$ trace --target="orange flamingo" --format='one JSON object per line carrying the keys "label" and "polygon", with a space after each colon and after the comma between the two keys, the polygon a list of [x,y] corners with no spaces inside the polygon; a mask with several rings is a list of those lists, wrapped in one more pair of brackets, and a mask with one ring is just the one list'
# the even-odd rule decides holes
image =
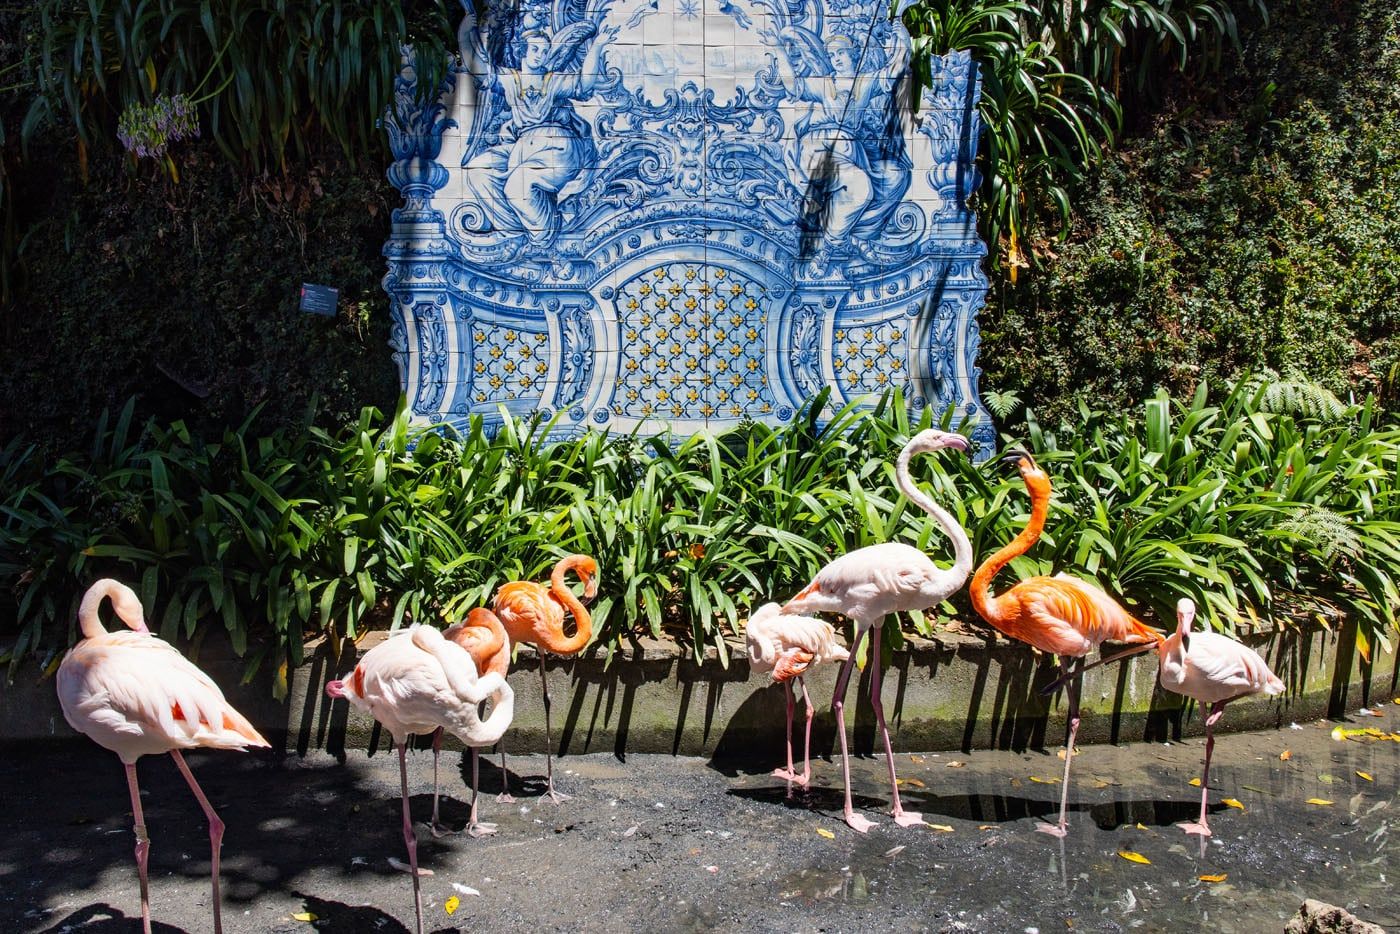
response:
{"label": "orange flamingo", "polygon": [[1084,657],[1105,641],[1161,645],[1164,636],[1134,618],[1103,591],[1084,581],[1061,574],[1054,577],[1037,576],[1021,581],[1001,595],[993,597],[988,590],[997,573],[1014,558],[1028,552],[1043,532],[1051,496],[1051,480],[1027,452],[1013,451],[1003,456],[1000,461],[1016,463],[1031,499],[1032,509],[1028,524],[1010,543],[986,560],[976,571],[969,586],[972,606],[987,622],[1005,634],[1057,656],[1067,677],[1069,723],[1060,813],[1057,824],[1038,824],[1036,829],[1059,837],[1065,836],[1068,783],[1079,717],[1080,674]]}
{"label": "orange flamingo", "polygon": [[[570,796],[555,791],[552,781],[552,735],[550,721],[550,700],[544,652],[567,656],[577,655],[589,643],[592,634],[591,618],[583,603],[574,595],[563,579],[568,571],[573,570],[584,584],[584,599],[592,599],[597,593],[597,562],[591,557],[575,553],[560,560],[552,571],[550,587],[527,581],[509,582],[499,588],[492,608],[503,624],[511,642],[533,644],[539,652],[547,737],[547,794],[556,804]],[[575,634],[571,637],[564,634],[564,618],[566,609],[575,621]],[[502,779],[504,791],[498,800],[511,801],[502,750]]]}
{"label": "orange flamingo", "polygon": [[[484,608],[473,608],[464,621],[453,624],[442,632],[445,638],[465,649],[472,658],[479,675],[496,674],[504,678],[508,672],[511,651],[507,634],[500,620],[491,610]],[[472,761],[472,795],[470,817],[465,829],[470,836],[477,837],[496,833],[496,824],[477,821],[477,810],[479,775],[479,748],[472,746],[470,750]],[[443,731],[440,726],[434,733],[433,743],[434,763],[434,785],[433,808],[430,829],[436,837],[455,832],[447,830],[439,821],[438,763]]]}

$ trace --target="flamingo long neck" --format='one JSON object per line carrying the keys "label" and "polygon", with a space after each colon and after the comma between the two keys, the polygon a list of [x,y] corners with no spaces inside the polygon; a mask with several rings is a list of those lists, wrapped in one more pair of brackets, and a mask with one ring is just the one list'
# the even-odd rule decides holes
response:
{"label": "flamingo long neck", "polygon": [[93,584],[85,593],[78,612],[79,626],[84,638],[91,639],[106,635],[107,631],[100,620],[99,611],[104,600],[112,598],[114,608],[124,623],[134,631],[146,631],[143,621],[138,618],[131,619],[122,614],[118,597],[127,597],[132,600],[136,600],[135,593],[126,585],[111,579],[102,579]]}
{"label": "flamingo long neck", "polygon": [[466,628],[484,631],[486,634],[476,646],[473,655],[479,671],[484,670],[489,661],[508,644],[508,635],[502,623],[495,613],[487,609],[478,607],[469,612],[465,625]]}
{"label": "flamingo long neck", "polygon": [[[561,629],[557,634],[553,632],[541,633],[541,642],[546,650],[561,655],[574,655],[581,651],[587,644],[591,636],[591,617],[586,608],[574,595],[565,582],[564,577],[567,571],[580,567],[587,559],[581,556],[570,556],[557,564],[551,575],[550,597],[558,602],[575,619],[576,631],[573,637],[565,637]],[[588,575],[580,574],[586,581]]]}
{"label": "flamingo long neck", "polygon": [[1013,540],[984,561],[973,576],[969,589],[972,606],[982,617],[995,624],[1003,620],[1009,611],[998,599],[991,596],[989,590],[996,574],[1014,558],[1026,553],[1038,540],[1044,528],[1048,514],[1050,495],[1048,483],[1026,484],[1032,503],[1031,514],[1027,524]]}
{"label": "flamingo long neck", "polygon": [[913,482],[909,469],[912,452],[907,446],[899,455],[896,465],[896,483],[907,498],[933,518],[952,542],[954,550],[954,563],[946,572],[950,591],[955,591],[962,585],[973,568],[973,552],[968,536],[953,516],[938,505]]}

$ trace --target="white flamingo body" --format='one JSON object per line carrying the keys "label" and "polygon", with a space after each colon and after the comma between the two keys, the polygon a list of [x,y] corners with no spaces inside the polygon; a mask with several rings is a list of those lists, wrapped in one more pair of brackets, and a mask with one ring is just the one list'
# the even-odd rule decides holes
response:
{"label": "white flamingo body", "polygon": [[1165,641],[1159,654],[1159,675],[1162,686],[1167,690],[1193,698],[1209,710],[1206,719],[1206,751],[1201,783],[1201,809],[1198,821],[1179,824],[1187,833],[1208,836],[1212,834],[1207,822],[1209,786],[1209,769],[1214,744],[1213,727],[1223,715],[1225,705],[1232,700],[1259,693],[1274,695],[1282,693],[1286,687],[1257,652],[1230,638],[1213,632],[1191,632],[1191,626],[1195,613],[1195,604],[1188,598],[1182,598],[1177,605],[1178,627]]}
{"label": "white flamingo body", "polygon": [[[472,748],[493,744],[504,734],[513,716],[513,692],[500,673],[489,673],[479,678],[471,654],[432,626],[416,625],[394,635],[366,653],[346,679],[327,683],[326,689],[331,698],[343,698],[374,716],[394,737],[400,759],[403,833],[413,880],[416,931],[422,934],[422,910],[416,854],[417,844],[410,818],[405,749],[409,735],[434,733],[441,727]],[[477,706],[489,698],[492,702],[490,715],[483,720]]]}
{"label": "white flamingo body", "polygon": [[843,711],[844,697],[856,652],[866,632],[871,632],[873,665],[871,681],[871,699],[889,762],[894,818],[901,826],[922,823],[921,814],[904,812],[900,801],[889,736],[880,697],[879,626],[887,614],[936,607],[963,586],[973,568],[972,544],[954,517],[915,486],[908,470],[911,456],[950,447],[966,452],[969,443],[961,436],[929,428],[913,437],[902,450],[896,462],[896,483],[907,498],[933,518],[953,544],[954,562],[948,569],[938,567],[925,553],[902,542],[868,546],[838,557],[821,569],[811,583],[783,606],[783,614],[838,613],[853,620],[855,627],[850,653],[838,678],[833,703],[842,750],[845,791],[844,817],[849,826],[864,833],[872,822],[854,813],[850,793],[849,767]]}
{"label": "white flamingo body", "polygon": [[825,621],[805,616],[783,614],[778,603],[763,604],[750,618],[745,629],[746,641],[751,670],[760,673],[773,673],[775,681],[801,676],[825,661],[846,659],[850,654],[837,638],[834,627]]}
{"label": "white flamingo body", "polygon": [[[417,625],[393,635],[367,653],[343,682],[343,697],[370,714],[390,732],[396,743],[405,743],[409,735],[427,735],[441,727],[457,736],[467,747],[491,746],[502,736],[513,716],[513,691],[499,673],[478,677],[472,655],[431,626]],[[491,713],[484,721],[479,714],[478,705],[490,697],[493,701]]]}
{"label": "white flamingo body", "polygon": [[[230,749],[270,746],[249,721],[228,703],[218,685],[173,647],[147,631],[141,602],[130,588],[110,578],[94,583],[85,594],[78,614],[83,639],[66,654],[57,673],[57,692],[64,717],[73,728],[119,756],[126,769],[137,837],[136,854],[141,892],[143,930],[150,931],[147,867],[149,848],[135,769],[136,760],[143,755],[170,753],[209,819],[215,932],[220,932],[219,855],[224,827],[181,756],[181,750],[199,747]],[[99,620],[98,609],[109,598],[128,630],[107,633]]]}
{"label": "white flamingo body", "polygon": [[1189,633],[1189,651],[1182,646],[1183,637],[1178,631],[1166,639],[1159,657],[1159,673],[1162,686],[1169,691],[1190,697],[1207,706],[1258,693],[1274,695],[1284,692],[1284,683],[1270,669],[1262,657],[1252,649],[1226,636],[1213,632]]}

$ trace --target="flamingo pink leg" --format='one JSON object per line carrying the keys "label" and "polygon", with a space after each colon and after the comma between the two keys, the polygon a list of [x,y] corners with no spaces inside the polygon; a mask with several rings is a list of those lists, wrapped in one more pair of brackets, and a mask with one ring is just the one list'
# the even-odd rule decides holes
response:
{"label": "flamingo pink leg", "polygon": [[1062,660],[1062,667],[1071,676],[1066,686],[1068,698],[1069,728],[1065,752],[1065,766],[1062,779],[1062,796],[1058,822],[1052,825],[1044,822],[1038,823],[1035,830],[1062,838],[1067,835],[1067,803],[1071,765],[1075,747],[1075,740],[1080,720],[1080,676],[1083,659],[1071,660],[1067,658]]}
{"label": "flamingo pink leg", "polygon": [[439,727],[434,733],[433,742],[433,754],[434,758],[433,773],[434,783],[433,806],[430,829],[435,837],[441,837],[457,833],[441,823],[439,817],[439,758],[443,735],[443,728]]}
{"label": "flamingo pink leg", "polygon": [[852,803],[849,758],[846,730],[844,719],[844,699],[861,640],[864,635],[862,624],[858,622],[855,635],[849,656],[843,664],[837,680],[833,697],[832,710],[838,724],[838,733],[840,740],[844,789],[844,820],[853,829],[862,833],[866,832],[875,824],[865,817],[855,814]]}
{"label": "flamingo pink leg", "polygon": [[788,783],[788,797],[792,794],[791,784],[796,776],[793,759],[792,736],[792,725],[795,702],[790,681],[786,681],[781,683],[784,690],[786,705],[786,741],[787,767],[776,769],[771,773],[773,777],[786,779]]}
{"label": "flamingo pink leg", "polygon": [[549,694],[546,667],[546,660],[542,652],[540,658],[540,668],[542,679],[547,745],[546,752],[547,774],[547,795],[556,805],[572,796],[554,790],[552,778],[552,735],[550,721],[551,700]]}
{"label": "flamingo pink leg", "polygon": [[815,713],[805,686],[805,678],[799,678],[799,684],[801,685],[806,718],[804,748],[804,769],[802,775],[797,779],[798,783],[804,786],[808,785],[811,777],[810,766],[810,739],[812,725]]}
{"label": "flamingo pink leg", "polygon": [[1212,834],[1207,822],[1209,767],[1214,744],[1213,727],[1223,715],[1225,702],[1219,702],[1212,705],[1210,713],[1205,720],[1206,732],[1205,758],[1201,782],[1201,810],[1198,822],[1183,822],[1178,824],[1186,833],[1209,838]]}
{"label": "flamingo pink leg", "polygon": [[470,815],[466,830],[471,837],[479,837],[495,833],[497,829],[495,823],[479,822],[477,809],[478,797],[479,767],[479,750],[473,746],[471,750],[472,768],[472,794]]}
{"label": "flamingo pink leg", "polygon": [[136,840],[135,853],[140,885],[142,928],[144,934],[151,934],[151,923],[148,893],[148,858],[150,843],[145,826],[136,771],[134,763],[125,763],[125,769],[132,803]]}
{"label": "flamingo pink leg", "polygon": [[881,627],[878,622],[871,630],[871,700],[881,734],[886,755],[892,791],[892,815],[899,826],[915,826],[923,823],[922,815],[917,812],[905,812],[902,807],[898,787],[890,737],[885,719],[881,697],[881,667],[880,644]]}
{"label": "flamingo pink leg", "polygon": [[516,803],[516,799],[509,792],[508,772],[506,766],[506,751],[505,753],[503,742],[500,742],[501,765],[502,781],[502,792],[497,795],[496,799],[497,803],[510,804]]}
{"label": "flamingo pink leg", "polygon": [[211,870],[214,930],[216,934],[222,934],[221,917],[220,877],[220,858],[222,838],[225,830],[225,824],[218,816],[197,782],[179,750],[171,750],[171,755],[208,818],[211,849]]}
{"label": "flamingo pink leg", "polygon": [[417,863],[417,840],[411,825],[406,765],[406,742],[400,742],[398,746],[401,775],[401,795],[403,815],[403,835],[408,854],[414,894],[416,927],[417,934],[422,934],[423,930],[419,875]]}

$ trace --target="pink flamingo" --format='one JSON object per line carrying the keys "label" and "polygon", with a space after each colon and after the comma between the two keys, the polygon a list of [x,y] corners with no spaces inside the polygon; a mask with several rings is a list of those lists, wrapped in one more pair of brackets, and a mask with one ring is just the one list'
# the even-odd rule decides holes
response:
{"label": "pink flamingo", "polygon": [[[500,674],[489,673],[479,678],[469,653],[432,626],[416,625],[389,638],[365,654],[345,680],[332,680],[325,687],[331,698],[343,698],[373,716],[391,733],[399,754],[404,837],[413,884],[417,932],[422,934],[422,913],[416,839],[411,825],[406,767],[406,745],[410,734],[430,734],[442,726],[470,746],[490,745],[501,737],[513,717],[513,692]],[[477,706],[490,697],[493,710],[483,722]]]}
{"label": "pink flamingo", "polygon": [[[757,672],[772,672],[772,680],[783,685],[786,702],[786,732],[787,768],[774,770],[772,775],[789,781],[789,794],[793,782],[805,787],[810,782],[810,733],[815,712],[806,689],[804,676],[824,660],[846,660],[850,654],[837,640],[834,628],[829,623],[810,617],[782,614],[778,603],[768,603],[761,606],[751,617],[745,629],[746,640],[751,670]],[[799,775],[794,771],[792,732],[795,701],[792,686],[794,679],[801,688],[806,714],[803,772]]]}
{"label": "pink flamingo", "polygon": [[[82,639],[66,654],[57,672],[57,691],[65,719],[76,730],[118,755],[125,767],[137,839],[135,853],[140,883],[142,926],[146,934],[151,930],[147,871],[150,842],[144,822],[135,763],[139,756],[169,752],[207,817],[209,825],[214,926],[216,934],[222,932],[219,883],[221,842],[225,827],[195,779],[179,750],[200,747],[240,749],[270,745],[228,702],[212,680],[171,646],[148,631],[141,602],[130,588],[112,579],[100,579],[86,591],[78,611]],[[130,631],[106,632],[97,613],[107,598]]]}
{"label": "pink flamingo", "polygon": [[1188,833],[1207,837],[1212,836],[1207,821],[1209,767],[1214,743],[1212,728],[1223,715],[1225,705],[1233,700],[1258,693],[1273,695],[1283,693],[1285,686],[1257,652],[1228,637],[1209,631],[1191,632],[1196,609],[1192,599],[1182,598],[1177,605],[1177,630],[1164,642],[1159,655],[1159,675],[1164,689],[1195,699],[1202,706],[1211,705],[1206,720],[1206,752],[1201,784],[1202,791],[1199,821],[1178,824]]}
{"label": "pink flamingo", "polygon": [[900,452],[896,465],[896,483],[907,498],[929,514],[954,543],[954,563],[948,570],[938,568],[923,552],[903,543],[889,543],[865,547],[836,558],[818,573],[811,583],[783,606],[783,614],[839,613],[855,621],[855,636],[836,683],[832,707],[839,727],[845,795],[844,822],[859,832],[866,832],[874,823],[854,813],[851,796],[848,748],[843,714],[845,693],[860,644],[866,632],[871,632],[871,700],[881,733],[888,762],[893,801],[892,814],[897,824],[907,826],[922,823],[922,814],[904,811],[900,800],[891,745],[880,696],[880,622],[890,613],[935,607],[960,588],[973,568],[971,542],[956,520],[914,485],[909,473],[911,456],[951,447],[966,452],[969,442],[959,435],[928,428],[913,437]]}
{"label": "pink flamingo", "polygon": [[[495,674],[503,678],[508,674],[511,651],[508,636],[501,621],[491,610],[484,608],[473,608],[464,621],[454,624],[443,631],[444,637],[462,647],[470,654],[479,674]],[[496,833],[496,824],[478,821],[477,814],[479,775],[479,748],[473,745],[470,749],[472,764],[472,799],[469,820],[465,830],[470,836],[477,837]],[[450,833],[439,822],[438,765],[443,729],[439,727],[433,738],[434,768],[434,788],[432,820],[430,826],[435,837]],[[504,766],[502,772],[504,784]]]}

